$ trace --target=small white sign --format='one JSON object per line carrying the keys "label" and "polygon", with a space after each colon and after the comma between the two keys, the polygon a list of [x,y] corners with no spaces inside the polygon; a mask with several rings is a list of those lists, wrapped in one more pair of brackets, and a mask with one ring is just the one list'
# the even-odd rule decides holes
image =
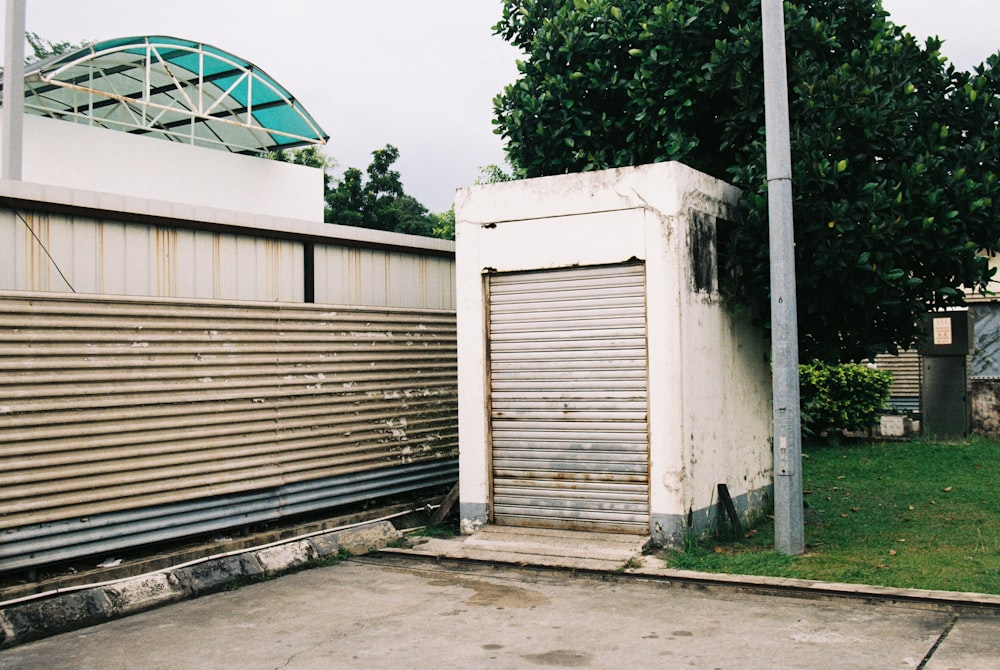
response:
{"label": "small white sign", "polygon": [[933,339],[934,345],[951,345],[953,342],[952,327],[952,320],[948,317],[938,317],[933,319]]}

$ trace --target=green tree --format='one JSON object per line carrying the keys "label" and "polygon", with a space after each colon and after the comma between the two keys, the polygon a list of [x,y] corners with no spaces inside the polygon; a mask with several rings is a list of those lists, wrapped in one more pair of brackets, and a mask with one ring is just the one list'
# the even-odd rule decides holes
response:
{"label": "green tree", "polygon": [[375,229],[394,231],[402,218],[396,200],[404,194],[399,173],[391,168],[399,154],[397,148],[388,144],[383,148],[374,151],[372,161],[364,174],[358,168],[348,168],[341,179],[327,194],[329,222]]}
{"label": "green tree", "polygon": [[[997,55],[971,73],[957,71],[939,54],[940,40],[929,39],[925,47],[889,21],[878,0],[803,0],[785,2],[792,146],[800,343],[803,359],[852,360],[912,344],[919,333],[917,316],[929,309],[962,305],[964,289],[984,290],[991,274],[985,254],[1000,250],[1000,185],[997,174],[1000,105]],[[495,98],[495,123],[518,178],[677,160],[738,185],[743,191],[742,215],[720,238],[726,298],[766,320],[769,285],[760,0],[670,0],[506,0],[496,32],[525,52],[518,79]]]}
{"label": "green tree", "polygon": [[480,167],[480,174],[475,181],[475,185],[480,185],[505,182],[514,180],[515,176],[500,166],[495,164],[490,164]]}
{"label": "green tree", "polygon": [[279,161],[316,168],[320,168],[326,171],[336,166],[336,161],[326,156],[318,146],[313,145],[297,149],[280,149],[269,154],[268,158]]}
{"label": "green tree", "polygon": [[351,167],[346,169],[342,177],[333,188],[329,189],[326,194],[326,209],[325,218],[326,222],[361,227],[366,227],[367,220],[365,215],[366,201],[366,194],[363,174],[359,169]]}
{"label": "green tree", "polygon": [[394,231],[409,234],[427,236],[433,236],[433,232],[435,221],[431,216],[427,208],[413,197],[405,194],[396,198],[394,206],[398,213],[398,219]]}
{"label": "green tree", "polygon": [[450,209],[442,213],[430,215],[434,222],[432,229],[432,236],[439,238],[449,240],[455,240],[455,213],[454,204]]}
{"label": "green tree", "polygon": [[[31,31],[26,31],[25,38],[30,48],[30,52],[26,54],[24,59],[25,65],[29,65],[53,56],[65,54],[90,45],[92,41],[86,41],[78,43],[62,42],[52,42]],[[0,75],[4,71],[0,66]]]}
{"label": "green tree", "polygon": [[[397,148],[389,144],[373,152],[373,160],[364,173],[356,168],[348,168],[341,179],[326,192],[327,222],[423,236],[435,236],[435,229],[440,228],[440,215],[430,214],[426,207],[413,197],[405,193],[398,171],[391,168],[400,155]],[[447,234],[447,230],[442,229],[442,235]]]}
{"label": "green tree", "polygon": [[86,41],[78,43],[64,42],[53,42],[40,36],[36,32],[26,31],[25,37],[32,52],[26,55],[25,60],[25,64],[31,64],[56,55],[63,55],[92,44],[94,42]]}

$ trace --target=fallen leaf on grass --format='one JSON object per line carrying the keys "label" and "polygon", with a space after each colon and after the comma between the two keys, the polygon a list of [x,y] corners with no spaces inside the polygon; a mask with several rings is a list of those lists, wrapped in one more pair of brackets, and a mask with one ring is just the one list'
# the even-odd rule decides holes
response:
{"label": "fallen leaf on grass", "polygon": [[856,513],[860,511],[860,508],[858,507],[853,507],[852,506],[851,511]]}
{"label": "fallen leaf on grass", "polygon": [[949,493],[953,490],[953,486],[949,486],[945,488],[944,487],[943,492]]}
{"label": "fallen leaf on grass", "polygon": [[912,505],[908,505],[907,509],[912,511],[913,510],[916,508]]}
{"label": "fallen leaf on grass", "polygon": [[897,552],[893,549],[889,549],[888,554],[891,556],[895,556]]}
{"label": "fallen leaf on grass", "polygon": [[848,518],[849,515],[847,513],[843,513],[842,512],[841,517],[846,518]]}

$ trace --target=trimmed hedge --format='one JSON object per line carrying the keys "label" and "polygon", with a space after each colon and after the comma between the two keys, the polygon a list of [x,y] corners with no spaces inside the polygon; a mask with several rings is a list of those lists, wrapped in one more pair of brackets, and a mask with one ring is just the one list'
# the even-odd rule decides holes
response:
{"label": "trimmed hedge", "polygon": [[803,432],[808,435],[817,435],[823,432],[846,431],[866,431],[872,429],[880,412],[886,408],[892,376],[891,372],[857,364],[828,364],[815,360],[810,363],[799,365],[800,393],[800,407]]}

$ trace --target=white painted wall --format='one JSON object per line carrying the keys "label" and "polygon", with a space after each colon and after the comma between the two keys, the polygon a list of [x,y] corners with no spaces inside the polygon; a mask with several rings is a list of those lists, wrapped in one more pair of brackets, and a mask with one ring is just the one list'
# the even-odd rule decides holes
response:
{"label": "white painted wall", "polygon": [[725,219],[731,218],[739,194],[735,188],[676,162],[471,187],[458,191],[456,202],[456,257],[459,365],[460,489],[464,531],[469,532],[484,521],[483,514],[490,507],[489,494],[486,300],[483,276],[488,270],[514,271],[626,262],[634,257],[646,262],[649,379],[650,481],[651,533],[657,538],[676,536],[678,520],[711,508],[716,502],[716,484],[725,482],[734,497],[754,494],[771,485],[770,391],[764,334],[722,308],[717,290],[695,292],[691,269],[688,232],[694,211]]}
{"label": "white painted wall", "polygon": [[323,221],[323,170],[178,143],[27,114],[24,121],[23,181],[221,209],[317,222]]}

